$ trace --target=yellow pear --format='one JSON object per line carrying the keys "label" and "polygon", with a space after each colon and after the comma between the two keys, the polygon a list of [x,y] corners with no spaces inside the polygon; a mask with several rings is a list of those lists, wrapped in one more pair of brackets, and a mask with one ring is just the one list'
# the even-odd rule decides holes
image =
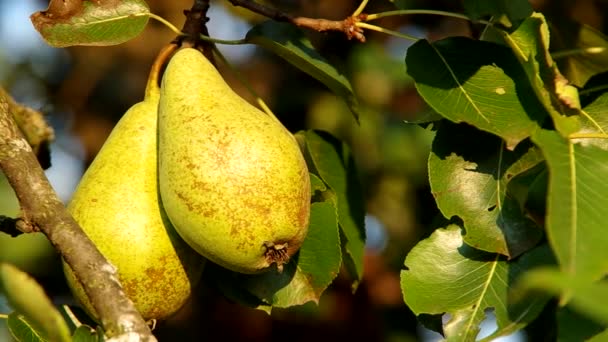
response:
{"label": "yellow pear", "polygon": [[185,48],[178,51],[169,62],[162,79],[159,109],[159,184],[162,201],[168,216],[180,235],[193,248],[211,261],[231,270],[243,273],[259,273],[275,263],[279,270],[300,247],[307,233],[310,208],[310,182],[307,167],[294,136],[275,118],[256,108],[234,93],[211,63],[197,49]]}
{"label": "yellow pear", "polygon": [[[195,283],[200,279],[205,260],[184,242],[175,231],[165,213],[159,200],[157,179],[157,108],[159,99],[158,72],[171,49],[167,48],[160,54],[151,71],[143,101],[132,106],[124,115],[115,127],[81,180],[68,207],[69,211],[98,249],[118,270],[118,276],[128,297],[132,300],[144,319],[163,319],[177,311],[187,300]],[[75,296],[92,316],[96,314],[83,289],[68,265],[64,263],[66,278]]]}

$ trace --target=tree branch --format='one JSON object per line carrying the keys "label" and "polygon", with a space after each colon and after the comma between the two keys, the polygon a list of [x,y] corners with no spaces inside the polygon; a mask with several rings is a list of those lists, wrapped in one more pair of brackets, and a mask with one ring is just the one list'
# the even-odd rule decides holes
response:
{"label": "tree branch", "polygon": [[349,40],[353,38],[361,42],[365,42],[365,37],[362,28],[358,27],[356,23],[365,19],[366,14],[361,14],[349,17],[340,21],[294,16],[288,13],[283,12],[275,8],[257,3],[251,0],[227,0],[233,5],[249,9],[251,11],[267,17],[276,21],[287,22],[297,26],[321,32],[330,31],[339,31],[344,33]]}
{"label": "tree branch", "polygon": [[9,110],[8,100],[0,93],[0,166],[16,194],[21,206],[22,220],[35,229],[43,232],[81,280],[85,291],[99,315],[107,336],[113,341],[157,341],[130,300],[126,296],[118,280],[116,269],[102,255],[67,211],[49,183],[32,150],[15,123]]}

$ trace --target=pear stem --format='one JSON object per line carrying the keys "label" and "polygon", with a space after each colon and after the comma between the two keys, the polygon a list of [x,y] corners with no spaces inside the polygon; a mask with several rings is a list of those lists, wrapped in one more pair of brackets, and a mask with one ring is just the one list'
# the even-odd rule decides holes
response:
{"label": "pear stem", "polygon": [[171,43],[162,48],[155,60],[152,66],[149,74],[147,83],[145,91],[145,98],[154,96],[158,96],[160,92],[159,85],[159,78],[162,68],[165,64],[169,58],[178,47],[175,43]]}

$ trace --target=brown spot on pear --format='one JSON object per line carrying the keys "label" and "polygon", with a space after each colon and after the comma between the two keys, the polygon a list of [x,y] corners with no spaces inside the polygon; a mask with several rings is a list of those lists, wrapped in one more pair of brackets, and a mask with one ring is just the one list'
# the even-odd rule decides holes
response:
{"label": "brown spot on pear", "polygon": [[[156,83],[156,77],[151,76],[144,101],[135,105],[128,110],[115,127],[83,177],[67,208],[100,251],[118,269],[118,276],[128,297],[132,300],[144,319],[164,319],[178,310],[190,296],[192,288],[200,278],[205,260],[184,242],[175,231],[165,213],[159,199],[157,177],[157,107],[159,99],[159,89]],[[65,262],[64,269],[67,281],[75,296],[93,317],[97,316],[80,282]]]}
{"label": "brown spot on pear", "polygon": [[241,273],[257,273],[267,269],[274,263],[279,267],[298,251],[307,233],[310,208],[310,182],[307,167],[294,136],[275,118],[256,108],[234,93],[211,63],[197,50],[186,48],[177,52],[169,62],[162,81],[159,109],[159,182],[161,197],[168,216],[182,238],[203,256],[224,267]]}

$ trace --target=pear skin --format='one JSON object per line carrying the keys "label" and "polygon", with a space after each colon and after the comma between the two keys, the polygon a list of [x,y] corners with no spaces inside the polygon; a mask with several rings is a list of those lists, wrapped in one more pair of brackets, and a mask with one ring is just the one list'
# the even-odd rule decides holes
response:
{"label": "pear skin", "polygon": [[294,136],[275,118],[263,112],[240,97],[229,87],[214,66],[197,49],[185,48],[178,51],[169,62],[162,79],[159,112],[159,184],[162,201],[168,216],[180,235],[191,247],[210,260],[232,271],[251,274],[267,270],[273,263],[280,269],[297,252],[307,233],[310,210],[310,182],[306,164]]}
{"label": "pear skin", "polygon": [[[100,251],[118,270],[118,275],[125,291],[145,320],[165,318],[177,311],[187,300],[195,283],[200,279],[205,260],[184,242],[175,231],[165,213],[160,202],[157,179],[157,108],[160,96],[157,82],[160,54],[149,78],[144,100],[131,107],[117,124],[81,180],[68,207],[69,211]],[[64,269],[68,283],[76,297],[93,317],[97,316],[82,287],[68,265],[64,263]]]}

